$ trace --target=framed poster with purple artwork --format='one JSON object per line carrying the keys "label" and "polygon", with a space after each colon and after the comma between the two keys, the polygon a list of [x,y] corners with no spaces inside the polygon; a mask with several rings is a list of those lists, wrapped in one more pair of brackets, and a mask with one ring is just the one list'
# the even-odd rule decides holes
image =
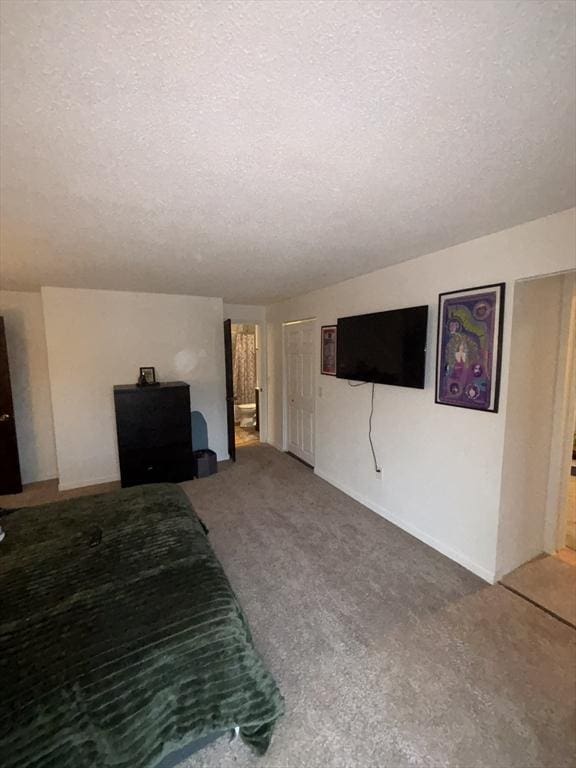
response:
{"label": "framed poster with purple artwork", "polygon": [[504,283],[439,294],[439,300],[435,403],[492,412],[498,412],[505,287]]}
{"label": "framed poster with purple artwork", "polygon": [[321,374],[336,376],[336,349],[337,325],[321,326]]}

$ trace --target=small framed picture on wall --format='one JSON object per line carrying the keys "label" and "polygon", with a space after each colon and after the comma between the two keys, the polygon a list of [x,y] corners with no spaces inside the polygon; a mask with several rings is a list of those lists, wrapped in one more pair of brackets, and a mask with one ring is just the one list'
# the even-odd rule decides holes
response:
{"label": "small framed picture on wall", "polygon": [[337,329],[337,325],[321,326],[321,374],[335,376],[336,374],[336,349]]}
{"label": "small framed picture on wall", "polygon": [[505,291],[505,283],[491,285],[440,294],[439,299],[437,355],[436,374],[436,403],[496,413],[498,409]]}

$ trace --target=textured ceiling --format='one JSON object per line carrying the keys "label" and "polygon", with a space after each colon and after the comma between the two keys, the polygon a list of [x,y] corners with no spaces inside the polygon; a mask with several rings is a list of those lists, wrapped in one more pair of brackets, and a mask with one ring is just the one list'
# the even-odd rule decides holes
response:
{"label": "textured ceiling", "polygon": [[239,303],[263,303],[326,285],[575,205],[575,8],[573,1],[491,0],[413,2],[288,0],[252,2],[101,0],[2,1],[2,130],[0,287],[24,290],[51,285],[216,295]]}

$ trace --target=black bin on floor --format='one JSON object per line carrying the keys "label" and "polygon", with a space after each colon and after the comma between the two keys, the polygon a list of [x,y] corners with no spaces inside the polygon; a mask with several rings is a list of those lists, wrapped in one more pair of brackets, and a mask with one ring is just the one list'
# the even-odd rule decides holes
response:
{"label": "black bin on floor", "polygon": [[217,460],[216,453],[212,450],[208,449],[193,451],[195,471],[196,478],[202,478],[217,473]]}

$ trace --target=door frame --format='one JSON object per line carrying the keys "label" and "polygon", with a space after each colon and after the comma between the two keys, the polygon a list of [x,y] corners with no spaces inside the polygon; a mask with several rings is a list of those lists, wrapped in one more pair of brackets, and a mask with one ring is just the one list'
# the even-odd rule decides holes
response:
{"label": "door frame", "polygon": [[282,450],[288,453],[288,395],[287,372],[287,347],[286,338],[287,328],[294,325],[311,322],[314,324],[313,331],[313,355],[314,359],[313,372],[314,411],[313,415],[314,435],[314,464],[316,459],[316,404],[317,382],[317,373],[319,366],[318,360],[317,327],[317,317],[311,317],[282,323]]}

